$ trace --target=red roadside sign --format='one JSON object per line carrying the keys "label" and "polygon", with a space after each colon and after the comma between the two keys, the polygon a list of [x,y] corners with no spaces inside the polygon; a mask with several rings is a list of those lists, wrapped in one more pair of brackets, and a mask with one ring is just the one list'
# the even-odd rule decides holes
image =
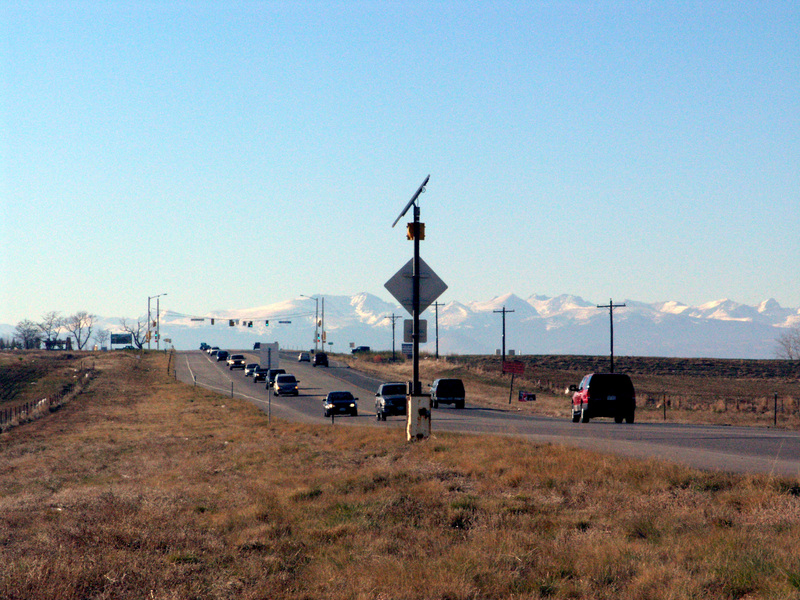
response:
{"label": "red roadside sign", "polygon": [[520,361],[504,361],[502,367],[502,373],[511,373],[517,375],[524,375],[524,363]]}

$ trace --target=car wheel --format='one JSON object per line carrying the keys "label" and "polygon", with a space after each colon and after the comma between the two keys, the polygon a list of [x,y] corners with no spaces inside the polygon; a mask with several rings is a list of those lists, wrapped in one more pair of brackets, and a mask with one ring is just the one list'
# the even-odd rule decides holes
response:
{"label": "car wheel", "polygon": [[433,401],[432,404],[432,408],[438,408],[438,401]]}
{"label": "car wheel", "polygon": [[614,417],[615,423],[620,424],[623,422],[623,416],[621,415],[617,415]]}
{"label": "car wheel", "polygon": [[455,403],[455,408],[458,409],[464,409],[465,404],[464,401],[460,401],[460,402]]}
{"label": "car wheel", "polygon": [[381,413],[381,419],[382,421],[386,421],[387,416],[386,413]]}
{"label": "car wheel", "polygon": [[580,414],[582,423],[589,423],[590,419],[588,411],[586,408],[582,408]]}
{"label": "car wheel", "polygon": [[329,418],[329,416],[330,416],[328,411],[324,411],[324,416],[325,418]]}
{"label": "car wheel", "polygon": [[575,423],[579,423],[581,418],[581,413],[574,410],[572,412],[572,422]]}
{"label": "car wheel", "polygon": [[625,417],[625,419],[626,423],[631,424],[635,423],[634,422],[634,413],[632,413]]}
{"label": "car wheel", "polygon": [[381,418],[381,414],[380,412],[376,412],[376,419],[379,423],[382,419]]}
{"label": "car wheel", "polygon": [[358,415],[358,414],[357,410],[353,410],[351,414],[352,414],[353,417],[357,417]]}

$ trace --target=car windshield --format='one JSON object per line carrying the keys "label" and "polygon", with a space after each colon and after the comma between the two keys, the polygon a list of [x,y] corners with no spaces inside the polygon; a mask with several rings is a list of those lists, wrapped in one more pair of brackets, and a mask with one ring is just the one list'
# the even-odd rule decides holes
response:
{"label": "car windshield", "polygon": [[292,383],[296,382],[295,376],[291,375],[278,375],[277,378],[278,383]]}
{"label": "car windshield", "polygon": [[328,398],[333,401],[336,400],[351,400],[354,398],[350,392],[343,391],[345,392],[330,392]]}
{"label": "car windshield", "polygon": [[406,395],[406,384],[393,384],[391,385],[384,385],[382,388],[382,395]]}

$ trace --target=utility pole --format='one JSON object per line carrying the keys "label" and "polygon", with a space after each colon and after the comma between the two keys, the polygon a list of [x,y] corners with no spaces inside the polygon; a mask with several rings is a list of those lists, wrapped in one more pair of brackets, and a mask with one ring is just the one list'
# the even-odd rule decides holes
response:
{"label": "utility pole", "polygon": [[438,301],[433,303],[435,310],[435,357],[438,361],[439,355],[439,345],[438,324],[438,307],[446,305],[443,303],[439,303]]}
{"label": "utility pole", "polygon": [[626,304],[620,304],[614,305],[611,298],[608,305],[597,305],[597,308],[609,308],[610,326],[610,373],[614,373],[614,341],[613,318],[613,310],[616,308],[626,307]]}
{"label": "utility pole", "polygon": [[504,305],[501,310],[494,310],[493,313],[502,313],[502,362],[505,363],[506,357],[506,324],[505,317],[506,313],[512,313],[516,311],[512,310],[507,310]]}
{"label": "utility pole", "polygon": [[395,362],[395,324],[396,320],[402,317],[393,313],[391,316],[386,316],[385,319],[391,319],[392,323],[392,361]]}

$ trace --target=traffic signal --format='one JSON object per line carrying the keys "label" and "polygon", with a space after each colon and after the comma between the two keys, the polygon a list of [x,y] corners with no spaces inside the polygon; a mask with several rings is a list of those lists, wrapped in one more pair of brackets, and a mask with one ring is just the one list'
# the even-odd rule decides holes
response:
{"label": "traffic signal", "polygon": [[266,326],[269,326],[269,320],[266,320],[265,323]]}
{"label": "traffic signal", "polygon": [[253,327],[253,322],[251,321],[248,322],[248,327],[251,328]]}
{"label": "traffic signal", "polygon": [[216,319],[212,318],[210,320],[211,325],[214,325],[215,324],[215,320]]}
{"label": "traffic signal", "polygon": [[235,320],[231,319],[230,321],[229,319],[229,326],[232,327],[235,325]]}
{"label": "traffic signal", "polygon": [[[407,223],[407,240],[415,240],[415,223]],[[417,223],[418,230],[419,234],[419,240],[425,240],[425,223]]]}

